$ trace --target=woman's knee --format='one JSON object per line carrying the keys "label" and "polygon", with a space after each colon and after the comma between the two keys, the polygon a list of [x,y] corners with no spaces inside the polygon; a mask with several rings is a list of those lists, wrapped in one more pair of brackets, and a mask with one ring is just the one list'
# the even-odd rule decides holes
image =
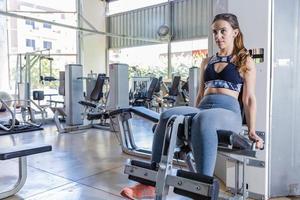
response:
{"label": "woman's knee", "polygon": [[178,107],[174,107],[167,110],[163,112],[160,116],[160,120],[163,120],[168,119],[173,115],[185,115],[193,113],[195,113],[199,112],[199,109],[194,107],[184,106],[180,106]]}

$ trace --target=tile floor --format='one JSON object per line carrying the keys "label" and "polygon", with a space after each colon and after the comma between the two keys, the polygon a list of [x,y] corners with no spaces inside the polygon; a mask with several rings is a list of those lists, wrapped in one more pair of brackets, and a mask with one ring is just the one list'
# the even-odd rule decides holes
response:
{"label": "tile floor", "polygon": [[[49,144],[53,146],[53,151],[28,157],[28,177],[24,187],[15,196],[7,198],[7,200],[19,200],[23,199],[34,200],[113,200],[124,199],[119,195],[119,191],[125,186],[136,184],[128,180],[126,175],[123,174],[123,165],[125,161],[129,156],[122,153],[117,139],[114,133],[97,129],[91,129],[72,133],[58,134],[54,125],[44,125],[44,130],[10,135],[0,136],[0,146],[3,147],[26,143],[40,142]],[[1,161],[0,170],[0,191],[13,184],[16,179],[17,173],[17,160],[11,160],[7,161]],[[136,120],[135,132],[143,133],[136,136],[138,146],[151,148],[152,133],[145,130],[151,130],[151,124],[147,124],[140,119]],[[174,200],[181,200],[188,199],[172,193],[167,198]],[[280,198],[288,200],[289,198]]]}

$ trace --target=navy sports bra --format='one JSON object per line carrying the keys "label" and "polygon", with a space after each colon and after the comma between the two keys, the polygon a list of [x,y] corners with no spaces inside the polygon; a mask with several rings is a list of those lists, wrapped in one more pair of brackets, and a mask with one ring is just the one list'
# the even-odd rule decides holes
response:
{"label": "navy sports bra", "polygon": [[[223,56],[215,55],[210,59],[204,72],[204,79],[205,89],[208,88],[224,88],[240,92],[243,85],[243,78],[241,77],[236,65],[231,62],[232,56]],[[214,66],[217,63],[228,63],[219,73],[215,71]]]}

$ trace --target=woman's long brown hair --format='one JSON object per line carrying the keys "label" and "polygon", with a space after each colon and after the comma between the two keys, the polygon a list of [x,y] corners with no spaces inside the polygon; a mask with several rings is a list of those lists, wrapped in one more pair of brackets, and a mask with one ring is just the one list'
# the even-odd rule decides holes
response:
{"label": "woman's long brown hair", "polygon": [[223,14],[219,14],[214,17],[213,23],[219,20],[223,20],[228,22],[234,30],[237,29],[238,29],[238,33],[234,40],[234,46],[232,54],[236,56],[236,59],[234,59],[234,63],[237,67],[239,71],[243,72],[243,73],[247,71],[246,61],[248,56],[250,56],[250,55],[249,51],[245,48],[243,39],[243,35],[240,29],[239,24],[239,23],[236,16],[234,14],[228,13],[221,13]]}

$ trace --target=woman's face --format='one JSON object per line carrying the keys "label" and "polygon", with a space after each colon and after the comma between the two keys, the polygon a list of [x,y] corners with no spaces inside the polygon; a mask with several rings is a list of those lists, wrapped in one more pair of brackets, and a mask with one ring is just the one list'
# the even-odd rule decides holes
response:
{"label": "woman's face", "polygon": [[213,34],[216,44],[220,49],[233,48],[234,43],[234,39],[238,33],[238,29],[233,29],[229,23],[227,21],[223,20],[217,20],[212,24],[212,28]]}

